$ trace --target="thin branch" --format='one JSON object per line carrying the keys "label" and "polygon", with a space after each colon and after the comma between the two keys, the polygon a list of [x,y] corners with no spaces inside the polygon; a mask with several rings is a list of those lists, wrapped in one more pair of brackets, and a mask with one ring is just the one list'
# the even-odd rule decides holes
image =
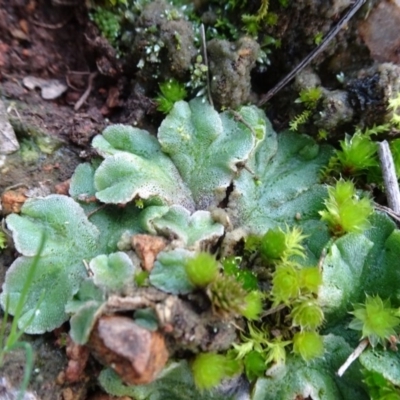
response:
{"label": "thin branch", "polygon": [[66,20],[59,22],[61,23],[54,24],[50,24],[44,23],[31,19],[30,22],[35,25],[46,29],[50,29],[52,30],[59,29],[63,27],[70,21],[73,16],[73,14],[72,14],[65,19]]}
{"label": "thin branch", "polygon": [[318,55],[324,50],[334,37],[335,37],[345,24],[347,24],[349,21],[363,4],[367,0],[357,0],[349,10],[331,31],[327,35],[321,43],[306,57],[287,75],[274,87],[264,95],[263,95],[258,103],[258,107],[259,106],[263,105],[285,86]]}
{"label": "thin branch", "polygon": [[374,208],[380,211],[384,212],[398,223],[400,223],[400,214],[396,214],[391,208],[383,206],[375,202],[374,203]]}
{"label": "thin branch", "polygon": [[343,375],[350,366],[362,353],[367,347],[369,344],[369,340],[366,338],[360,342],[356,348],[349,356],[346,360],[344,364],[341,366],[337,372],[337,374],[340,378]]}
{"label": "thin branch", "polygon": [[213,106],[213,102],[211,94],[210,75],[208,60],[206,42],[206,38],[204,24],[201,24],[200,29],[202,46],[204,61],[204,62],[207,67],[206,76],[207,74],[207,93],[209,102],[211,106]]}
{"label": "thin branch", "polygon": [[269,315],[271,315],[280,311],[284,309],[287,306],[284,304],[279,304],[279,305],[270,309],[265,311],[265,312],[261,314],[261,318],[263,318]]}
{"label": "thin branch", "polygon": [[93,83],[94,78],[97,76],[97,72],[94,72],[89,75],[89,76],[87,89],[85,91],[75,105],[74,108],[75,111],[78,111],[83,104],[87,99],[92,89]]}
{"label": "thin branch", "polygon": [[385,189],[388,204],[395,214],[400,214],[400,192],[393,159],[388,142],[385,140],[378,144],[378,152],[380,160]]}

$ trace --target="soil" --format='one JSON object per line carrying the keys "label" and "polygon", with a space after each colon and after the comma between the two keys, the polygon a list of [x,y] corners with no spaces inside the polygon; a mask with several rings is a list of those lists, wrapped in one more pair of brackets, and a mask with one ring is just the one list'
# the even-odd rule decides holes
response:
{"label": "soil", "polygon": [[[0,5],[0,97],[9,113],[9,118],[21,146],[26,152],[17,152],[1,159],[0,176],[0,193],[4,193],[10,187],[23,187],[27,190],[40,189],[44,195],[58,191],[57,185],[69,179],[78,164],[90,155],[89,145],[91,138],[102,130],[107,123],[107,98],[112,89],[110,77],[104,76],[94,81],[90,95],[79,110],[74,110],[74,106],[87,88],[91,71],[96,71],[96,57],[93,45],[84,37],[91,25],[85,5],[78,6],[56,5],[47,0],[30,1],[18,0],[1,0]],[[43,400],[87,398],[88,377],[81,375],[77,383],[62,384],[62,373],[68,362],[64,349],[58,344],[56,335],[51,333],[36,337],[23,337],[34,347],[34,368],[29,392],[25,396],[36,394],[34,398]],[[0,399],[14,399],[14,390],[20,386],[25,364],[25,354],[22,349],[8,354],[0,373]],[[43,100],[40,90],[28,90],[21,82],[29,75],[46,80],[55,79],[68,86],[67,92],[54,100]],[[0,283],[4,280],[5,271],[16,255],[11,242],[7,249],[0,255]]]}
{"label": "soil", "polygon": [[[155,111],[155,103],[148,94],[154,89],[154,82],[150,82],[138,73],[138,80],[132,79],[134,75],[118,58],[116,52],[101,35],[89,18],[84,2],[69,0],[0,0],[0,99],[4,104],[22,150],[8,156],[0,156],[0,194],[11,188],[24,188],[24,196],[66,191],[60,185],[70,178],[77,165],[91,157],[90,142],[110,121],[134,124],[154,132],[161,117]],[[46,400],[57,399],[109,399],[110,397],[98,394],[93,382],[98,369],[93,361],[89,361],[89,366],[73,383],[66,381],[64,372],[68,363],[68,357],[60,344],[67,327],[58,332],[24,339],[32,343],[35,351],[35,365],[29,394],[36,393],[36,399]],[[300,34],[289,31],[290,16],[286,16],[276,29],[289,44],[282,43],[290,51],[280,60],[276,54],[270,59],[275,66],[266,78],[262,68],[243,72],[243,76],[257,88],[251,92],[247,87],[240,90],[240,99],[235,101],[235,105],[250,99],[256,102],[258,96],[265,92],[289,69],[293,67],[293,59],[299,60],[310,51],[310,43],[306,41],[295,50],[293,46]],[[353,40],[351,48],[342,44],[343,51],[335,54],[332,47],[321,61],[329,72],[321,75],[324,84],[332,89],[332,76],[344,69],[355,76],[360,68],[374,64],[365,46],[360,43],[360,39],[351,28],[346,34],[342,32],[338,43],[345,43],[349,38]],[[0,399],[14,399],[13,391],[21,382],[25,360],[24,351],[17,351],[9,354],[0,373]],[[66,87],[66,91],[55,99],[44,100],[40,89],[29,90],[23,83],[24,78],[32,76],[48,81],[55,80]],[[281,127],[288,123],[287,102],[293,102],[296,91],[285,89],[284,96],[275,98],[267,112],[277,127]],[[0,285],[3,281],[6,270],[17,254],[10,240],[8,248],[0,254]],[[336,20],[341,9],[336,14],[331,12],[329,21],[316,26],[324,33]],[[249,68],[255,66],[254,44],[247,44],[252,57],[241,61]],[[211,52],[221,52],[224,45],[212,43]],[[357,60],[349,56],[356,46],[359,56]],[[345,127],[354,121],[352,115],[341,124]],[[300,30],[309,40],[310,34],[305,27]],[[221,94],[217,99],[231,98],[229,93]],[[380,94],[373,106],[379,104],[384,96]],[[223,72],[217,65],[211,64],[214,69]],[[178,72],[184,76],[188,71],[183,69]],[[291,22],[300,16],[293,13]],[[170,77],[172,71],[165,71],[165,76]],[[230,53],[231,60],[237,55]],[[82,99],[88,89],[89,95]],[[374,76],[372,71],[365,76]],[[369,30],[364,24],[364,32]],[[366,104],[365,115],[369,111]]]}

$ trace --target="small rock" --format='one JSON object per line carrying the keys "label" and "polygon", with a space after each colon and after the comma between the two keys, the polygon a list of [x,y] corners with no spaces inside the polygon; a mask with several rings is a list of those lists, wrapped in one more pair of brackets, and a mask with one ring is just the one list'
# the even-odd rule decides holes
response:
{"label": "small rock", "polygon": [[111,315],[101,317],[97,323],[91,335],[88,345],[97,359],[104,365],[112,367],[125,383],[130,384],[146,384],[152,382],[164,367],[168,359],[168,354],[164,338],[162,334],[158,332],[152,332],[136,324],[132,319],[121,316]]}
{"label": "small rock", "polygon": [[1,202],[3,214],[6,215],[13,213],[19,213],[23,205],[28,198],[26,194],[28,188],[23,187],[13,190],[9,190],[3,193],[1,197]]}
{"label": "small rock", "polygon": [[9,122],[6,110],[4,103],[0,99],[0,154],[10,154],[18,150],[20,146],[17,140],[14,130]]}
{"label": "small rock", "polygon": [[89,356],[89,349],[85,346],[79,345],[75,343],[68,336],[67,343],[66,352],[68,359],[68,365],[65,371],[65,380],[70,383],[74,383],[76,382],[83,381],[86,377],[84,373]]}
{"label": "small rock", "polygon": [[147,271],[151,271],[153,268],[155,260],[159,252],[160,252],[165,248],[167,244],[165,240],[161,237],[142,234],[132,236],[132,246],[138,256],[142,262],[142,268]]}
{"label": "small rock", "polygon": [[48,80],[31,76],[26,76],[22,82],[24,86],[30,90],[37,88],[41,88],[41,94],[42,98],[46,100],[50,100],[55,99],[61,96],[68,88],[65,84],[58,80],[54,79],[50,79]]}
{"label": "small rock", "polygon": [[400,0],[396,0],[394,1],[380,1],[376,7],[371,11],[367,19],[360,24],[359,30],[362,37],[370,51],[373,58],[379,62],[392,62],[400,65],[400,37],[399,33],[400,17]]}
{"label": "small rock", "polygon": [[2,377],[0,377],[0,396],[1,400],[17,400],[18,398],[21,400],[40,400],[31,392],[26,391],[23,395],[24,396],[19,397],[19,390],[11,387],[10,383],[8,382],[6,378]]}

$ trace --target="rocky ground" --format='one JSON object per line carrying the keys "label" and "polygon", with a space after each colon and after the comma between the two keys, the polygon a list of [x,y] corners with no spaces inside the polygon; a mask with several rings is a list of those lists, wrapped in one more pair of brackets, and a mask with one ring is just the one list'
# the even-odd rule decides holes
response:
{"label": "rocky ground", "polygon": [[[123,22],[127,33],[118,50],[112,47],[89,17],[88,3],[70,0],[0,0],[0,192],[2,196],[2,216],[16,212],[26,197],[66,192],[64,184],[71,176],[77,165],[91,157],[90,139],[109,124],[119,122],[135,125],[155,132],[162,118],[154,99],[158,91],[158,83],[172,78],[191,83],[187,89],[193,97],[198,89],[193,78],[193,66],[200,51],[193,25],[183,17],[167,21],[159,16],[166,11],[172,13],[173,7],[159,0],[152,2],[132,19]],[[322,128],[330,131],[329,141],[334,143],[355,125],[368,126],[385,122],[387,99],[400,91],[400,42],[398,31],[400,20],[400,5],[398,1],[379,0],[367,2],[312,63],[263,107],[277,131],[287,127],[289,123],[303,108],[295,101],[300,91],[317,83],[323,88],[323,98],[318,108],[302,129],[315,137]],[[315,1],[295,1],[283,13],[276,1],[269,5],[278,16],[276,24],[267,26],[263,32],[280,41],[278,46],[268,46],[240,32],[229,40],[213,38],[207,44],[209,69],[212,79],[209,92],[217,108],[233,108],[248,102],[257,104],[266,92],[315,48],[318,35],[324,38],[354,2],[330,0],[325,2]],[[61,327],[59,331],[36,337],[28,337],[35,349],[35,364],[29,392],[25,399],[110,399],[106,395],[98,394],[93,378],[99,369],[91,359],[87,368],[72,379],[66,375],[68,361],[81,359],[64,339],[69,327]],[[16,351],[8,354],[0,371],[0,399],[13,399],[21,378],[25,361],[24,352]],[[192,4],[209,31],[218,23],[212,11],[212,2],[198,1]],[[10,238],[8,246],[0,255],[0,284],[16,253]],[[260,6],[258,1],[248,1],[241,12],[255,13]],[[268,59],[258,60],[260,49],[268,50]],[[179,46],[186,51],[176,51],[177,31],[182,41]],[[165,43],[161,52],[157,50],[158,39]],[[149,34],[150,26],[157,28]]]}

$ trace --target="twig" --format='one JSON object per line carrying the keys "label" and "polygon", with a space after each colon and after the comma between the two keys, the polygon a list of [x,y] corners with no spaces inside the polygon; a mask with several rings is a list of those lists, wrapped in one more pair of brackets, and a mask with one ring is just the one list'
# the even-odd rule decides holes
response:
{"label": "twig", "polygon": [[388,207],[384,206],[381,205],[375,202],[374,203],[374,207],[378,210],[384,212],[390,216],[392,218],[399,223],[400,223],[400,214],[397,214],[393,212],[393,210]]}
{"label": "twig", "polygon": [[355,360],[359,357],[369,344],[369,340],[367,338],[363,339],[349,356],[344,363],[339,369],[337,372],[337,376],[341,377]]}
{"label": "twig", "polygon": [[107,204],[102,204],[102,205],[93,210],[86,215],[86,216],[88,219],[94,214],[107,206]]}
{"label": "twig", "polygon": [[264,95],[263,95],[257,105],[260,106],[264,104],[285,86],[292,79],[302,70],[318,55],[325,49],[330,42],[338,33],[342,28],[354,15],[363,4],[367,0],[357,0],[349,10],[331,31],[327,35],[321,43],[306,57],[288,74],[275,86],[269,91]]}
{"label": "twig", "polygon": [[327,249],[326,247],[322,250],[318,263],[318,270],[321,272],[323,269],[323,265],[327,255]]}
{"label": "twig", "polygon": [[204,62],[207,67],[206,75],[207,77],[207,93],[209,102],[211,106],[213,106],[213,102],[211,94],[210,75],[208,60],[206,44],[206,40],[204,24],[201,24],[200,28],[201,36],[202,48],[204,60]]}
{"label": "twig", "polygon": [[378,152],[380,160],[385,189],[388,204],[395,214],[400,214],[400,193],[393,159],[388,142],[385,140],[378,144]]}
{"label": "twig", "polygon": [[265,312],[261,314],[261,318],[263,318],[267,316],[278,312],[284,309],[286,306],[285,304],[281,304],[277,306],[265,311]]}
{"label": "twig", "polygon": [[227,110],[233,115],[235,119],[243,124],[251,131],[252,135],[256,138],[257,136],[252,126],[246,121],[244,119],[241,114],[232,109]]}
{"label": "twig", "polygon": [[69,16],[63,21],[59,23],[55,24],[48,24],[37,21],[31,19],[30,22],[35,25],[41,27],[48,29],[59,29],[66,25],[70,20],[72,18],[73,14],[72,14]]}
{"label": "twig", "polygon": [[70,83],[69,76],[72,75],[90,75],[90,71],[68,71],[66,74],[65,78],[66,78],[67,85],[74,90],[79,91],[82,89],[76,87]]}
{"label": "twig", "polygon": [[97,76],[97,72],[94,72],[89,75],[88,83],[88,87],[87,88],[75,105],[74,108],[75,111],[78,111],[83,104],[87,99],[92,89],[93,83],[94,78]]}

